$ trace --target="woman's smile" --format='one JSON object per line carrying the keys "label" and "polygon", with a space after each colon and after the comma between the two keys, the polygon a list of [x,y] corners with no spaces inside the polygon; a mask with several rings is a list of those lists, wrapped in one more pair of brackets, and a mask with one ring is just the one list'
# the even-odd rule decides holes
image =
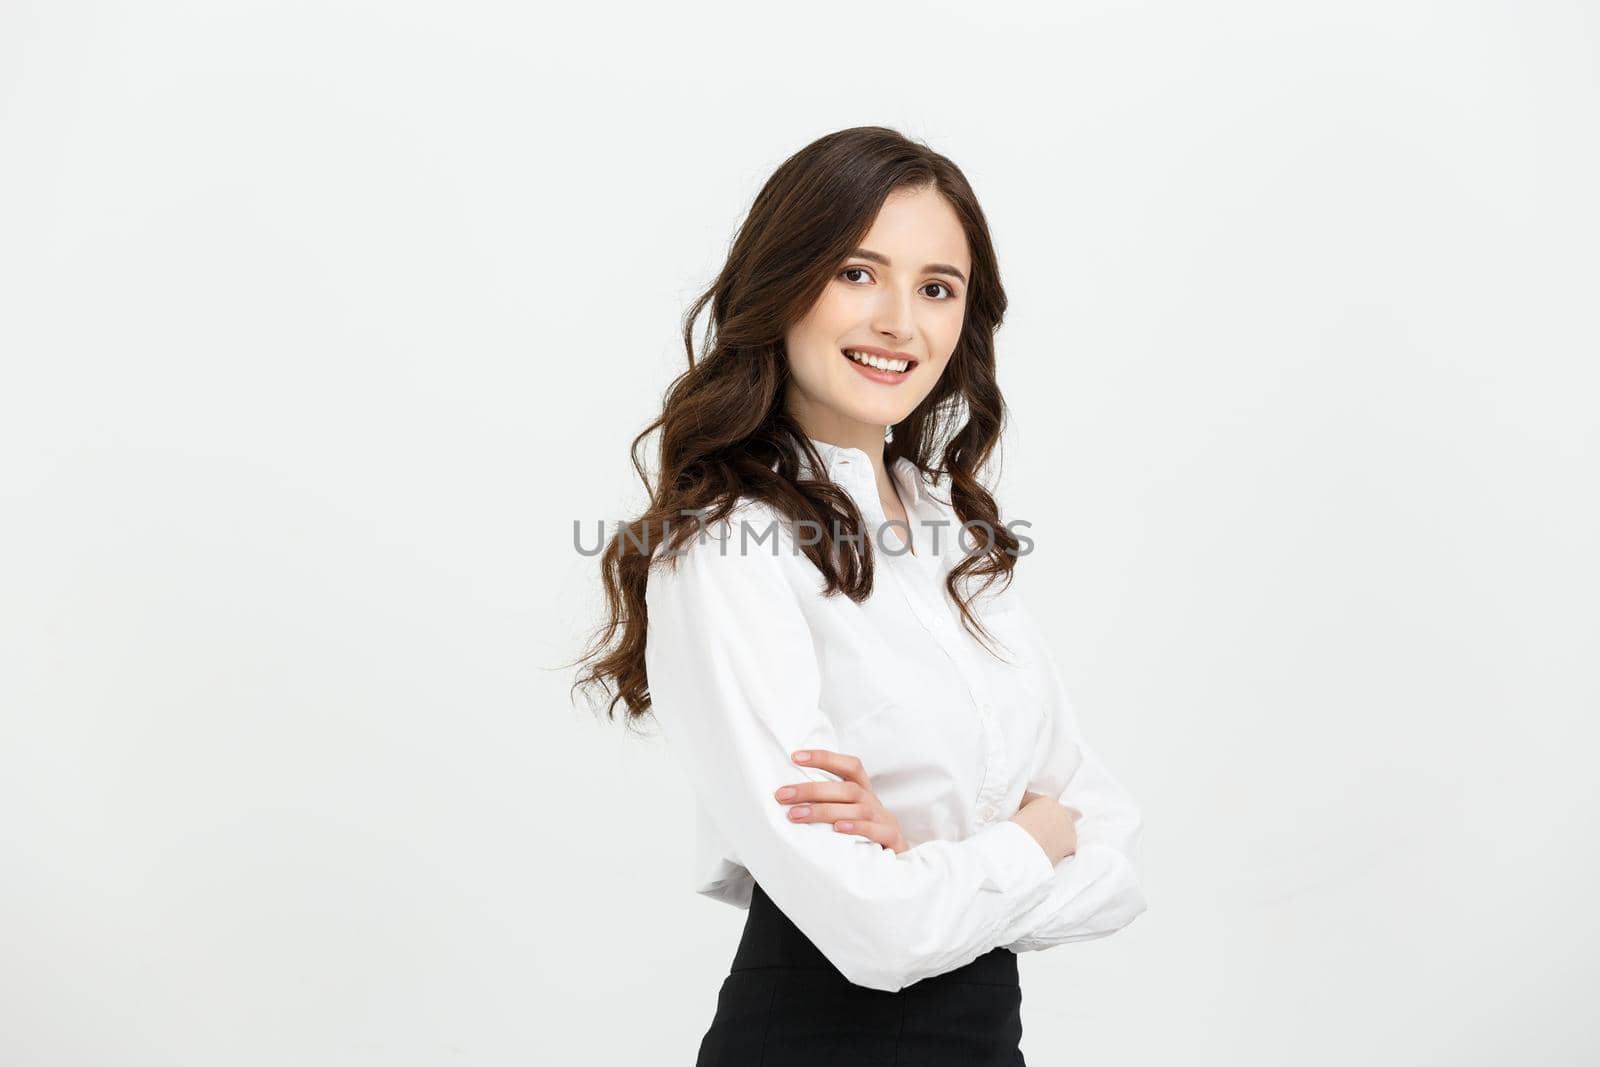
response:
{"label": "woman's smile", "polygon": [[918,365],[915,359],[889,357],[880,350],[871,348],[851,348],[842,350],[842,355],[858,373],[872,381],[884,384],[895,385],[907,380]]}

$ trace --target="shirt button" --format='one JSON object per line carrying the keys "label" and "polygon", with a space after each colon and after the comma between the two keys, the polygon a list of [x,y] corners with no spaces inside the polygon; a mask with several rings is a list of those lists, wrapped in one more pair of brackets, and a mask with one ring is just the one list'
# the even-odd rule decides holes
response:
{"label": "shirt button", "polygon": [[993,819],[996,813],[996,808],[992,805],[985,805],[982,809],[980,813],[985,820],[989,820]]}

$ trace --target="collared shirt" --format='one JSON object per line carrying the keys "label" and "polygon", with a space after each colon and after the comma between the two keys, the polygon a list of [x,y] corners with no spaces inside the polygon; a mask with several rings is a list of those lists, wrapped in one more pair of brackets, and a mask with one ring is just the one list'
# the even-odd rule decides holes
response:
{"label": "collared shirt", "polygon": [[[1107,936],[1146,909],[1139,876],[1140,812],[1130,796],[1084,742],[1055,660],[1017,586],[984,592],[971,606],[999,644],[993,654],[965,629],[944,578],[983,533],[958,539],[960,519],[906,458],[890,468],[912,529],[907,552],[903,526],[888,525],[867,453],[813,439],[831,479],[857,503],[873,542],[874,586],[863,602],[822,594],[822,577],[794,540],[816,537],[759,501],[742,498],[727,521],[707,525],[673,560],[657,558],[648,578],[646,668],[654,718],[695,796],[694,891],[748,909],[753,879],[852,983],[889,992],[954,969],[1001,945],[1019,952]],[[911,847],[901,854],[826,822],[794,823],[774,795],[781,785],[839,777],[792,761],[792,752],[817,747],[856,756]],[[1012,816],[1026,791],[1049,794],[1080,812],[1077,851],[1057,864]]]}

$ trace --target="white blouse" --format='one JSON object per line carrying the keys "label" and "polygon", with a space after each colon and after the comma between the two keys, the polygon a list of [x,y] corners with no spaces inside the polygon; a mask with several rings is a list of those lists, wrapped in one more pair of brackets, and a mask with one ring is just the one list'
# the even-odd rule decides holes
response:
{"label": "white blouse", "polygon": [[[1139,877],[1141,814],[1129,795],[1083,741],[1054,660],[1016,586],[982,595],[971,606],[1013,662],[1001,662],[967,632],[943,586],[946,573],[962,559],[958,518],[905,458],[891,468],[910,522],[912,551],[905,551],[903,525],[887,526],[867,454],[813,439],[831,477],[859,506],[873,542],[874,588],[863,602],[821,595],[822,576],[793,541],[794,528],[766,504],[742,498],[728,521],[708,526],[674,559],[657,558],[648,578],[646,665],[654,718],[696,798],[696,892],[748,909],[754,880],[851,983],[888,992],[960,967],[1000,945],[1018,953],[1106,936],[1125,926],[1147,908]],[[794,751],[818,747],[859,757],[878,798],[896,817],[910,848],[898,854],[860,835],[840,833],[829,822],[795,823],[774,796],[781,785],[838,777],[792,760]],[[1011,820],[1026,790],[1049,794],[1080,812],[1077,853],[1054,865],[1029,833]]]}

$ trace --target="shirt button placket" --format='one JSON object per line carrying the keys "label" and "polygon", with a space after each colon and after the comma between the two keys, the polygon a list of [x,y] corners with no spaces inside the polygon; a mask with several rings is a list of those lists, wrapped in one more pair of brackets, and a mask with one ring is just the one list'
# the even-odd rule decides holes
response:
{"label": "shirt button placket", "polygon": [[986,822],[993,821],[998,813],[998,805],[1003,796],[1005,788],[1005,758],[1003,734],[996,719],[992,702],[981,692],[976,695],[975,702],[984,733],[986,745],[986,756],[983,782],[978,792],[979,815]]}
{"label": "shirt button placket", "polygon": [[1006,788],[1006,763],[1004,737],[996,718],[994,706],[952,608],[939,621],[939,631],[945,637],[941,643],[956,666],[965,683],[979,718],[984,737],[985,753],[983,777],[975,799],[977,818],[986,823],[993,821],[999,813],[998,804],[1003,800]]}
{"label": "shirt button placket", "polygon": [[[971,661],[959,626],[949,614],[930,616],[926,606],[896,576],[893,580],[899,584],[912,613],[952,660],[972,697],[979,715],[985,742],[984,776],[978,792],[978,816],[985,823],[994,821],[999,813],[999,801],[1003,798],[1005,787],[1005,761],[1004,738],[995,718],[994,708]],[[861,473],[854,475],[861,500],[872,500],[877,488],[864,468]],[[877,507],[863,508],[863,516],[869,526],[886,521]],[[900,554],[874,553],[888,557],[890,569],[902,566]],[[838,466],[849,466],[848,458],[839,458]]]}

